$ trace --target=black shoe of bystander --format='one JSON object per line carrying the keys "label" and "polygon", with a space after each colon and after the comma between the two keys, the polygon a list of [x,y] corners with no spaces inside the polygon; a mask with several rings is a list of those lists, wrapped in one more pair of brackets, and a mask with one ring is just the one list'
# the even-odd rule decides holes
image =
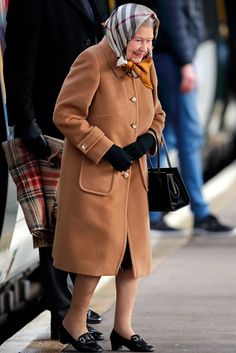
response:
{"label": "black shoe of bystander", "polygon": [[156,230],[160,232],[163,232],[163,234],[174,235],[179,235],[183,233],[183,230],[169,226],[162,217],[157,221],[150,220],[150,227],[152,230]]}
{"label": "black shoe of bystander", "polygon": [[87,326],[88,332],[93,336],[96,341],[100,341],[104,340],[104,336],[103,333],[88,325]]}
{"label": "black shoe of bystander", "polygon": [[203,235],[212,234],[219,235],[224,234],[233,235],[233,228],[229,226],[222,224],[216,217],[211,214],[208,215],[208,216],[198,220],[198,219],[195,218],[193,228],[194,235]]}
{"label": "black shoe of bystander", "polygon": [[87,313],[87,324],[100,324],[102,321],[102,317],[97,313],[90,309],[89,309]]}

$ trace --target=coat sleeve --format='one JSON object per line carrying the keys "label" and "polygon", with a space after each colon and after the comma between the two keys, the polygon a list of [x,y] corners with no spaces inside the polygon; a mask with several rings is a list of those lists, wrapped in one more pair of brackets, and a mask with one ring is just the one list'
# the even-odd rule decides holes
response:
{"label": "coat sleeve", "polygon": [[96,126],[91,125],[88,120],[90,106],[98,88],[100,80],[100,64],[94,52],[90,48],[79,55],[72,67],[63,85],[56,104],[53,119],[54,122],[57,127],[68,140],[73,145],[77,148],[95,163],[98,163],[103,156],[112,145],[114,143],[109,139],[107,138],[102,130]]}
{"label": "coat sleeve", "polygon": [[6,89],[8,115],[10,125],[15,125],[26,126],[36,118],[35,113],[33,94],[35,76],[39,46],[40,40],[39,41],[42,12],[42,0],[10,0],[7,15],[6,40],[6,49],[4,55],[4,77]]}

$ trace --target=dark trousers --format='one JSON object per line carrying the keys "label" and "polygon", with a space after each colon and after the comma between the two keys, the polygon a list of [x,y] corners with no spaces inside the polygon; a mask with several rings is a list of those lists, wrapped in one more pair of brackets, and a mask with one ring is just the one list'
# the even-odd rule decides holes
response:
{"label": "dark trousers", "polygon": [[50,247],[43,247],[39,248],[40,270],[41,274],[42,296],[43,301],[45,308],[49,310],[54,314],[58,314],[62,318],[64,317],[69,307],[71,299],[71,293],[68,287],[68,283],[67,281],[68,277],[68,273],[64,271],[57,269],[53,267],[52,248]]}

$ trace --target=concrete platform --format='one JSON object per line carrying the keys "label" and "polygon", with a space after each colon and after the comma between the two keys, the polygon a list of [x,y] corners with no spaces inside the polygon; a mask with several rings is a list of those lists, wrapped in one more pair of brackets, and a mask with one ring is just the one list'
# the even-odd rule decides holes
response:
{"label": "concrete platform", "polygon": [[[186,232],[176,238],[166,237],[159,237],[157,232],[152,231],[154,266],[153,273],[148,277],[142,279],[136,303],[133,322],[135,330],[156,347],[156,351],[162,353],[236,353],[236,236],[218,236],[213,234],[203,237],[192,237],[190,230],[191,218],[189,212],[183,214],[179,214],[177,223],[189,231],[187,236],[183,236]],[[49,313],[45,311],[10,339],[0,346],[0,352],[9,353],[54,353],[74,351],[71,347],[62,345],[56,341],[49,341]],[[227,170],[231,173],[231,177],[227,180],[228,174],[222,174],[222,178],[218,178],[212,197],[209,201],[214,212],[220,216],[221,220],[236,227],[236,165]],[[112,328],[114,309],[114,282],[110,280],[100,287],[96,294],[91,307],[103,314],[103,323],[97,327],[105,334],[105,341],[101,343],[105,350],[110,350],[109,335]],[[211,188],[212,183],[205,187]]]}

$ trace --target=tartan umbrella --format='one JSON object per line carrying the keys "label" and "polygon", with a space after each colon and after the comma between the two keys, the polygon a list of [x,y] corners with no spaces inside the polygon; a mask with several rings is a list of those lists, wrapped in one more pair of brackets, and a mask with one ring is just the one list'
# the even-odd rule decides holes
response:
{"label": "tartan umbrella", "polygon": [[28,228],[33,237],[33,244],[34,248],[48,246],[52,246],[55,227],[56,203],[56,190],[60,174],[60,170],[63,147],[63,141],[48,136],[44,136],[50,148],[51,152],[50,156],[46,159],[35,159],[34,155],[27,150],[20,138],[11,139],[2,143],[10,173],[16,185],[17,193],[17,198],[22,208]]}

